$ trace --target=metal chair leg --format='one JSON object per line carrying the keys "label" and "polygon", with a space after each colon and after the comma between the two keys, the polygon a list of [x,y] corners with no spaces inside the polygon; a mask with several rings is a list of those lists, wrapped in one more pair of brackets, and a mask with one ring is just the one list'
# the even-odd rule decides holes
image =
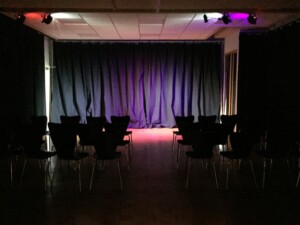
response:
{"label": "metal chair leg", "polygon": [[296,184],[296,188],[298,188],[298,186],[300,178],[300,170],[299,170]]}
{"label": "metal chair leg", "polygon": [[77,165],[78,172],[79,184],[79,192],[81,192],[81,172],[80,163],[78,160]]}
{"label": "metal chair leg", "polygon": [[25,159],[24,162],[22,171],[20,181],[20,185],[21,187],[22,183],[23,178],[25,169],[27,161],[27,159]]}
{"label": "metal chair leg", "polygon": [[252,172],[254,181],[256,188],[257,188],[256,176],[255,175],[253,164],[251,159],[249,160]]}
{"label": "metal chair leg", "polygon": [[176,168],[178,169],[179,168],[179,164],[180,152],[180,144],[178,144],[177,153],[177,161]]}
{"label": "metal chair leg", "polygon": [[186,185],[186,189],[187,191],[188,187],[190,172],[191,160],[192,159],[189,159],[188,162],[188,169],[187,176]]}
{"label": "metal chair leg", "polygon": [[216,163],[212,162],[213,166],[214,174],[215,176],[216,188],[219,189],[217,177],[216,173],[215,164]]}
{"label": "metal chair leg", "polygon": [[90,192],[92,188],[93,180],[94,172],[96,164],[96,160],[93,165],[91,177],[89,190]]}
{"label": "metal chair leg", "polygon": [[13,187],[13,161],[11,158],[10,163],[10,175],[11,187]]}
{"label": "metal chair leg", "polygon": [[226,169],[226,190],[228,190],[228,186],[229,174],[229,160],[227,160],[226,166],[227,164]]}
{"label": "metal chair leg", "polygon": [[120,161],[118,158],[117,162],[119,177],[120,181],[120,185],[122,192],[123,190],[123,186],[121,174],[120,165]]}
{"label": "metal chair leg", "polygon": [[265,180],[266,166],[266,160],[264,160],[263,167],[263,178],[262,187],[264,190],[265,184]]}

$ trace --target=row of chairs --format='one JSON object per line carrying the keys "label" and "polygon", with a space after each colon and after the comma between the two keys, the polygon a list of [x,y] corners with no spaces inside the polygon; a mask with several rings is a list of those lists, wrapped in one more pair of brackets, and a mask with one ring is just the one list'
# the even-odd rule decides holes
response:
{"label": "row of chairs", "polygon": [[[105,123],[109,122],[105,116],[97,116],[99,117],[91,116],[87,116],[86,119],[86,123],[89,124],[96,125],[100,127],[103,127]],[[79,124],[81,119],[81,117],[79,116],[69,116],[61,115],[60,117],[61,123],[68,124]],[[111,123],[126,123],[128,128],[128,126],[130,122],[130,117],[129,115],[121,116],[117,116],[113,115],[110,117]],[[130,130],[126,130],[125,135],[126,136],[127,136],[131,144],[132,142],[132,131]]]}
{"label": "row of chairs", "polygon": [[[265,188],[266,170],[267,164],[269,161],[272,166],[272,160],[277,159],[285,159],[289,167],[289,160],[299,160],[300,155],[299,148],[295,148],[295,144],[284,138],[284,136],[275,136],[262,139],[258,138],[256,140],[252,137],[260,135],[254,135],[248,130],[242,130],[238,132],[233,131],[226,134],[229,138],[230,147],[225,151],[220,151],[218,156],[226,159],[226,189],[228,189],[229,172],[230,162],[238,159],[239,163],[243,160],[248,160],[250,165],[255,185],[257,187],[256,179],[252,161],[252,156],[256,153],[255,155],[262,158],[263,160],[262,188]],[[189,148],[186,152],[188,167],[186,185],[188,189],[190,170],[190,166],[193,159],[211,161],[213,167],[216,185],[218,189],[218,180],[217,178],[214,160],[214,148],[219,144],[217,140],[219,138],[217,129],[211,129],[203,130],[199,128],[199,123],[187,122],[180,124],[178,127],[184,140],[189,143]],[[300,171],[299,169],[296,183],[296,187],[298,187],[300,176]],[[178,166],[178,155],[177,157],[177,168]]]}
{"label": "row of chairs", "polygon": [[[49,179],[51,183],[55,174],[55,168],[51,179],[49,171],[51,159],[54,156],[58,156],[58,161],[66,160],[76,162],[79,179],[79,189],[81,192],[80,162],[89,155],[89,153],[76,150],[77,138],[79,136],[80,144],[86,144],[94,146],[95,152],[94,156],[95,162],[93,169],[92,176],[94,175],[95,164],[99,160],[108,160],[117,159],[122,155],[115,149],[120,145],[128,144],[130,142],[123,139],[128,126],[129,120],[126,118],[128,122],[114,120],[114,123],[104,123],[103,127],[99,123],[99,118],[92,118],[93,122],[88,124],[79,124],[73,123],[76,117],[70,118],[66,118],[62,117],[62,123],[58,124],[54,123],[48,123],[50,133],[46,133],[47,117],[43,116],[39,117],[34,117],[31,123],[25,125],[19,128],[18,135],[6,135],[10,132],[3,132],[0,136],[0,159],[8,159],[10,162],[10,168],[11,185],[12,187],[14,178],[13,169],[13,162],[20,154],[24,153],[25,157],[20,180],[20,184],[21,186],[25,170],[28,159],[37,159],[44,168],[45,182],[45,188],[46,190]],[[44,138],[45,134],[50,135],[54,147],[50,152],[46,148]],[[127,154],[128,166],[129,168],[129,156],[128,149]],[[120,171],[119,169],[120,180],[122,190],[122,181]],[[92,187],[92,178],[91,179],[90,190]],[[102,132],[104,126],[105,132]]]}
{"label": "row of chairs", "polygon": [[[216,123],[217,115],[207,116],[198,116],[198,122],[194,122],[194,116],[192,115],[190,116],[175,116],[176,124],[178,128],[178,131],[173,131],[173,138],[172,151],[174,152],[175,141],[177,144],[177,151],[176,155],[177,163],[177,169],[179,165],[179,159],[181,150],[181,146],[186,146],[191,148],[191,141],[189,137],[189,130],[185,131],[189,125],[194,124],[195,128],[196,129],[203,132],[214,132],[214,145],[221,145],[225,148],[228,144],[228,139],[229,135],[233,132],[238,120],[238,115],[232,115],[231,116],[225,115],[221,115],[221,123]],[[179,134],[183,138],[177,139]]]}

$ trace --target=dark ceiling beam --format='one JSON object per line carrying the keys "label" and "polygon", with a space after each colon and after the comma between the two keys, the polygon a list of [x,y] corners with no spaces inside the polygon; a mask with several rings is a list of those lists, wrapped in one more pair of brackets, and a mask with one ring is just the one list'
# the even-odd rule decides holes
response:
{"label": "dark ceiling beam", "polygon": [[[0,7],[0,12],[100,12],[98,13],[105,12],[128,13],[156,13],[158,9],[127,9],[107,8],[100,8],[102,9],[96,8],[36,8],[38,7],[32,8],[20,8]],[[166,9],[160,8],[158,13],[193,13],[200,12],[198,13],[205,12],[207,13],[212,12],[251,12],[274,13],[300,13],[300,8],[284,8],[276,9],[278,8],[270,9],[262,9],[250,8],[244,9],[229,8],[223,9],[225,8],[205,9]]]}

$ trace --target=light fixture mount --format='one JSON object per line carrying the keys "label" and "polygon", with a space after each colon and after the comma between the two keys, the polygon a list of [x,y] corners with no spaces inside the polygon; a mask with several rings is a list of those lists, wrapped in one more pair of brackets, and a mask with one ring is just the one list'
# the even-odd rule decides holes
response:
{"label": "light fixture mount", "polygon": [[42,20],[42,23],[48,24],[47,25],[51,23],[53,18],[52,18],[51,14],[44,14],[44,16]]}
{"label": "light fixture mount", "polygon": [[16,19],[17,23],[23,24],[25,22],[26,18],[24,14],[22,13],[18,13],[20,14],[16,15]]}
{"label": "light fixture mount", "polygon": [[250,24],[256,24],[257,18],[255,14],[249,14],[249,17],[248,15],[247,19]]}

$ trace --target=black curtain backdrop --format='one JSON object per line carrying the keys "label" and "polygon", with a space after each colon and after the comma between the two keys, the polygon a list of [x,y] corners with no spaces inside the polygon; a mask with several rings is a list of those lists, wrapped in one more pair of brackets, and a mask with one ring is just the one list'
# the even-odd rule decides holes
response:
{"label": "black curtain backdrop", "polygon": [[131,119],[130,127],[140,128],[149,127],[170,127],[175,126],[174,115],[219,115],[219,96],[223,43],[217,42],[127,42],[54,42],[54,63],[56,67],[53,78],[51,120],[58,123],[60,115],[80,115],[83,123],[86,116],[96,116],[105,115],[109,120],[111,115],[129,115]]}
{"label": "black curtain backdrop", "polygon": [[9,123],[16,126],[20,123],[28,122],[32,115],[45,115],[45,99],[44,64],[44,47],[43,36],[22,24],[18,24],[13,20],[1,14],[0,15],[0,51],[1,55],[0,60],[0,103],[1,101],[0,113],[1,123]]}
{"label": "black curtain backdrop", "polygon": [[287,131],[299,137],[300,119],[300,90],[299,86],[300,82],[300,24],[296,22],[287,26],[265,33],[240,33],[239,76],[238,112],[246,125],[248,119],[253,121],[259,126],[269,131],[279,131],[283,134]]}

